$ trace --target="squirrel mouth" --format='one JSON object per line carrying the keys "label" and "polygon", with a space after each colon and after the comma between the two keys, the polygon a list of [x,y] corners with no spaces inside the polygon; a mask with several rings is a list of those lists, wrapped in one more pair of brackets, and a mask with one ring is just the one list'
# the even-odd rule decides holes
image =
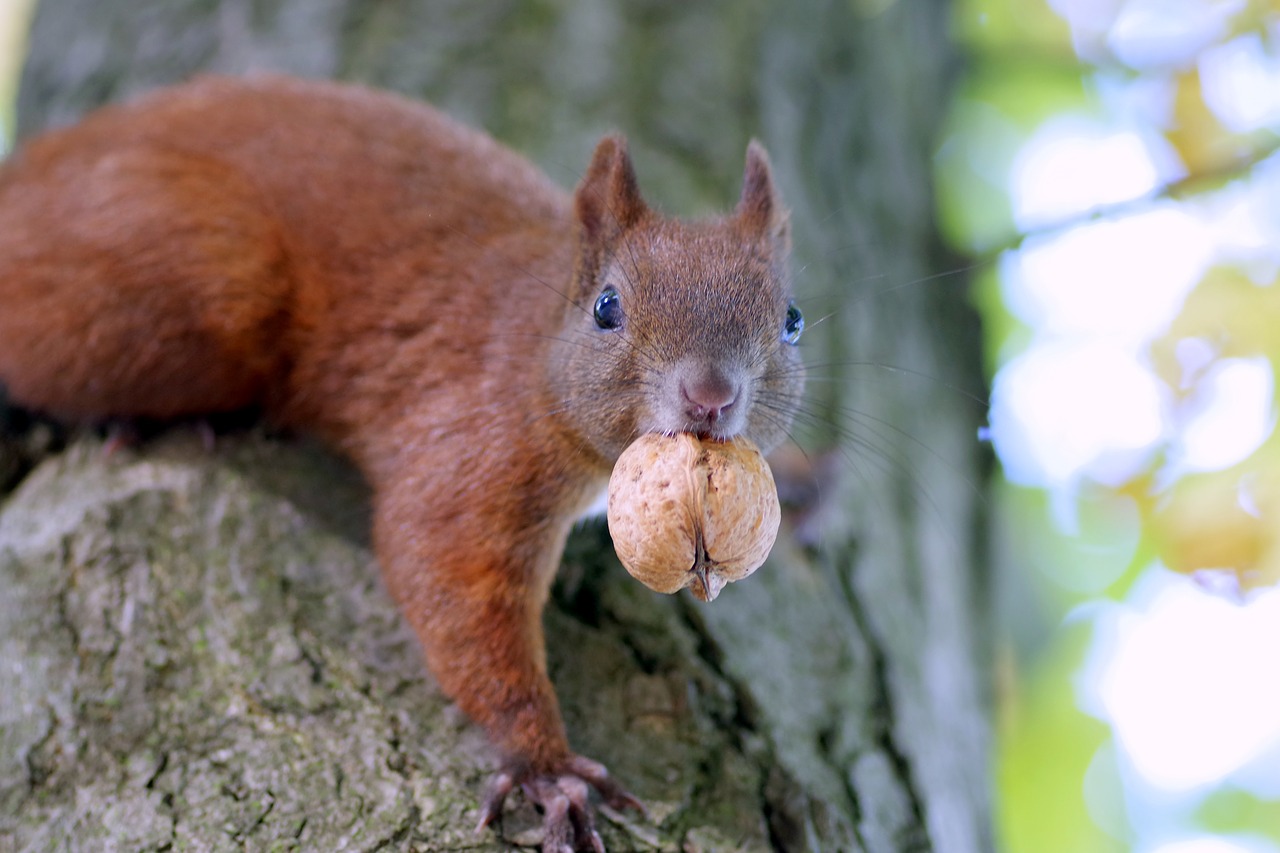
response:
{"label": "squirrel mouth", "polygon": [[690,426],[679,429],[661,429],[641,430],[635,437],[648,433],[653,433],[671,437],[682,433],[692,435],[704,441],[728,442],[743,434],[741,430],[728,430],[713,428]]}

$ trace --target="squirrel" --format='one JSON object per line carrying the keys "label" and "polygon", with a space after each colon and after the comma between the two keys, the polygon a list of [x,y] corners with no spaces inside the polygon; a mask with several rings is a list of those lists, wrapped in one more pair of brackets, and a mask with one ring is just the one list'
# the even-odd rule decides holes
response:
{"label": "squirrel", "polygon": [[354,462],[372,489],[374,556],[442,688],[488,735],[503,761],[482,800],[478,832],[493,821],[516,786],[544,813],[544,850],[603,849],[587,803],[590,785],[612,806],[643,808],[599,763],[572,753],[546,667],[541,613],[571,525],[596,501],[620,452],[642,433],[687,431],[725,439],[744,434],[765,450],[785,439],[803,391],[804,371],[795,344],[803,324],[788,277],[789,223],[762,145],[749,143],[740,200],[729,215],[692,221],[663,217],[643,201],[623,135],[604,136],[575,192],[566,193],[516,153],[420,102],[355,85],[268,76],[253,78],[201,78],[99,110],[77,124],[27,140],[0,168],[0,383],[16,404],[70,422],[179,418],[256,408],[281,427],[310,431]]}

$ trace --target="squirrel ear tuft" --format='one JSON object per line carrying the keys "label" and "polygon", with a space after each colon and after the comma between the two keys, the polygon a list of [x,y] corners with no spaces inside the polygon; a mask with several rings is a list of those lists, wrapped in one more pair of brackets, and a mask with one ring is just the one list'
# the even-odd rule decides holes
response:
{"label": "squirrel ear tuft", "polygon": [[603,137],[597,145],[590,165],[575,193],[575,210],[588,238],[596,239],[619,233],[635,223],[648,210],[640,194],[634,170],[629,156],[625,137],[616,133]]}
{"label": "squirrel ear tuft", "polygon": [[767,236],[785,249],[789,240],[789,216],[774,185],[769,158],[762,144],[753,138],[748,145],[745,170],[741,196],[736,211],[736,216],[748,229]]}

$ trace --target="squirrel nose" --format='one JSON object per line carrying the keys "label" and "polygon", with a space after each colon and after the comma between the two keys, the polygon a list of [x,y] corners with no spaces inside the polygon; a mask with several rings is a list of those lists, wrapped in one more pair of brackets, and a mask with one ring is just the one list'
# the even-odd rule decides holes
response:
{"label": "squirrel nose", "polygon": [[740,393],[740,386],[723,376],[716,374],[705,374],[680,382],[680,390],[684,404],[685,414],[693,421],[710,425],[719,420],[729,408],[734,405]]}

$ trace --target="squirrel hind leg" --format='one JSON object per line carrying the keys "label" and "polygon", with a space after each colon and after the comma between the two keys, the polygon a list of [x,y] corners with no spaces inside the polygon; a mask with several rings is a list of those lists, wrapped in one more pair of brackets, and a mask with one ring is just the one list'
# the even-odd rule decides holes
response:
{"label": "squirrel hind leg", "polygon": [[[62,173],[17,175],[0,198],[0,364],[0,378],[17,402],[62,418],[83,421],[115,416],[167,418],[243,408],[262,401],[282,373],[288,316],[289,268],[278,226],[247,181],[232,167],[182,153],[141,147],[114,152],[109,161],[66,164]],[[76,180],[75,193],[65,184]]]}

